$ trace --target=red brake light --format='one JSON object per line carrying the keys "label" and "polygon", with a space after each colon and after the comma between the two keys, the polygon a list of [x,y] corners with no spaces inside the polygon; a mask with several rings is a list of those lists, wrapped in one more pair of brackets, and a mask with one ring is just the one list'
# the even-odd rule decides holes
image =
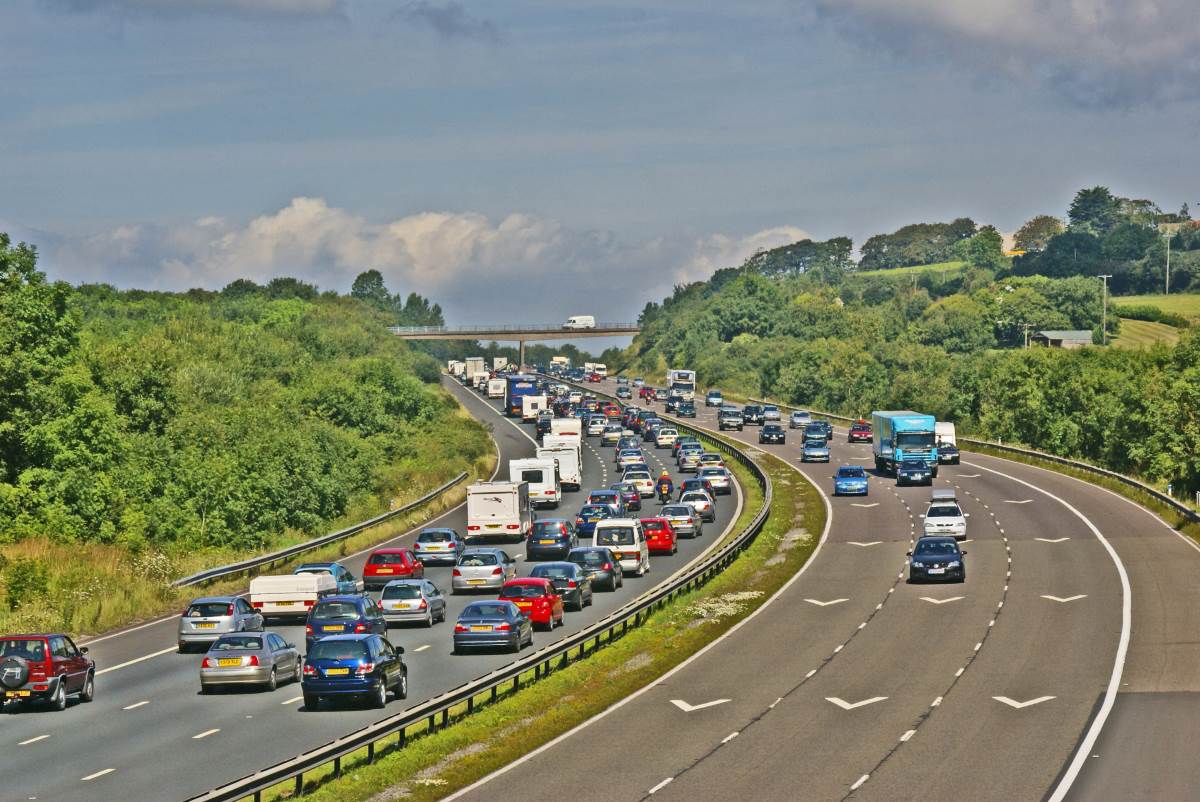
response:
{"label": "red brake light", "polygon": [[517,524],[508,524],[510,525],[506,525],[506,529],[511,530],[515,530],[519,529],[519,525]]}
{"label": "red brake light", "polygon": [[477,525],[468,525],[467,529],[470,531],[476,531],[480,529],[481,528]]}
{"label": "red brake light", "polygon": [[602,570],[612,570],[613,565],[607,562],[602,565]]}
{"label": "red brake light", "polygon": [[461,577],[461,573],[459,569],[455,568],[452,572],[452,576],[457,577]]}
{"label": "red brake light", "polygon": [[317,672],[315,668],[311,665],[305,664],[302,670],[303,675],[307,677],[313,677],[317,676]]}
{"label": "red brake light", "polygon": [[423,610],[428,608],[427,600],[423,599],[422,599],[419,605],[418,609],[419,609]]}
{"label": "red brake light", "polygon": [[470,631],[468,626],[462,624],[456,623],[454,630],[457,633]]}
{"label": "red brake light", "polygon": [[501,623],[493,626],[493,630],[502,631],[509,631],[511,628],[509,624],[505,623]]}
{"label": "red brake light", "polygon": [[306,635],[312,635],[314,634],[314,630],[311,624],[306,624],[305,631],[306,629]]}
{"label": "red brake light", "polygon": [[493,575],[502,575],[503,572],[501,567],[497,566],[497,567],[493,569],[492,574]]}
{"label": "red brake light", "polygon": [[310,599],[308,600],[304,600],[304,605],[307,607],[311,607],[315,605],[316,600]]}
{"label": "red brake light", "polygon": [[373,662],[362,663],[356,670],[355,673],[360,676],[368,674],[374,670],[375,666]]}
{"label": "red brake light", "polygon": [[234,604],[229,604],[226,609],[225,616],[234,616]]}
{"label": "red brake light", "polygon": [[250,655],[248,661],[249,666],[255,667],[259,666],[259,659],[257,655]]}
{"label": "red brake light", "polygon": [[365,623],[360,622],[356,624],[355,629],[354,628],[355,633],[361,633],[366,632],[367,628]]}
{"label": "red brake light", "polygon": [[212,666],[210,658],[205,657],[202,662],[202,668],[211,668]]}
{"label": "red brake light", "polygon": [[262,609],[264,605],[263,606],[263,602],[252,602],[252,607],[256,609]]}
{"label": "red brake light", "polygon": [[576,588],[578,583],[574,580],[570,580],[568,583],[568,587],[571,588]]}

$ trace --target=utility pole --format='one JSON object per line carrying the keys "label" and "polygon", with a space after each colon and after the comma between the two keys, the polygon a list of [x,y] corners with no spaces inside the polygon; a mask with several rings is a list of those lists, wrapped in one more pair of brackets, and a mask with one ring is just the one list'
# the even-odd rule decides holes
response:
{"label": "utility pole", "polygon": [[1029,333],[1033,325],[1029,323],[1020,323],[1021,327],[1023,328],[1024,336],[1024,348],[1027,349],[1029,348]]}
{"label": "utility pole", "polygon": [[1165,283],[1165,289],[1164,294],[1169,295],[1170,277],[1170,266],[1171,244],[1172,235],[1169,231],[1166,235],[1166,260]]}
{"label": "utility pole", "polygon": [[1102,279],[1103,286],[1102,305],[1102,344],[1107,345],[1107,279],[1112,277],[1112,273],[1098,276]]}

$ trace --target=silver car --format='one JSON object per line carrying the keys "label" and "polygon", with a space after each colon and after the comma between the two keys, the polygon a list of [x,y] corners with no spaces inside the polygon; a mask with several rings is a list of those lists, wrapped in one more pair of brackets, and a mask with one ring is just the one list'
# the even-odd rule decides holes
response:
{"label": "silver car", "polygon": [[286,642],[282,636],[273,632],[257,632],[225,635],[217,639],[211,646],[201,664],[200,671],[201,693],[209,693],[213,688],[226,685],[256,685],[273,692],[281,681],[301,681],[302,658],[294,644]]}
{"label": "silver car", "polygon": [[812,422],[812,418],[810,412],[797,410],[791,413],[789,417],[789,429],[802,429]]}
{"label": "silver car", "polygon": [[622,436],[625,430],[623,426],[619,423],[611,423],[606,425],[601,435],[601,441],[602,445],[615,446]]}
{"label": "silver car", "polygon": [[779,407],[775,405],[767,404],[762,407],[763,417],[764,422],[777,422],[781,420],[781,413]]}
{"label": "silver car", "polygon": [[659,510],[658,516],[669,520],[677,536],[700,537],[702,533],[703,522],[690,504],[680,504],[665,505]]}
{"label": "silver car", "polygon": [[382,590],[380,604],[386,623],[418,622],[427,627],[432,627],[434,623],[446,620],[446,600],[438,588],[431,581],[420,579],[403,579],[390,581]]}
{"label": "silver car", "polygon": [[516,578],[516,561],[501,548],[470,548],[463,553],[452,573],[452,593],[458,593],[462,591],[490,589],[499,590],[508,579]]}
{"label": "silver car", "polygon": [[412,547],[413,554],[422,564],[427,566],[444,563],[450,565],[454,565],[466,547],[465,541],[455,530],[446,528],[429,528],[421,531],[418,535]]}
{"label": "silver car", "polygon": [[587,436],[598,436],[602,435],[608,423],[607,417],[603,415],[591,415],[588,420],[586,432]]}
{"label": "silver car", "polygon": [[246,600],[237,596],[214,596],[198,598],[192,601],[179,619],[177,643],[179,652],[184,653],[193,645],[209,645],[225,634],[247,631],[263,631],[264,617],[250,606]]}
{"label": "silver car", "polygon": [[714,500],[705,492],[701,490],[695,490],[684,492],[678,502],[689,505],[705,522],[714,522],[716,513]]}
{"label": "silver car", "polygon": [[678,459],[678,466],[681,472],[697,472],[699,469],[702,449],[690,449],[685,451],[681,450]]}
{"label": "silver car", "polygon": [[698,477],[702,479],[708,480],[715,493],[719,495],[729,495],[732,491],[731,479],[728,470],[722,467],[701,467],[698,472]]}

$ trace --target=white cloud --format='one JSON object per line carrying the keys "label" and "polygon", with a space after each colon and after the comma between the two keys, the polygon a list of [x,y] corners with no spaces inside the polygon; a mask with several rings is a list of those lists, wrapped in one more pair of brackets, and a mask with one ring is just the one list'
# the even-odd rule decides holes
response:
{"label": "white cloud", "polygon": [[218,288],[242,276],[262,282],[284,274],[345,292],[360,271],[379,268],[393,292],[416,291],[441,303],[455,322],[498,322],[512,316],[511,306],[534,306],[521,319],[556,320],[564,308],[595,302],[600,316],[633,317],[648,300],[658,300],[676,284],[703,279],[719,268],[738,265],[755,252],[807,237],[803,230],[788,226],[767,229],[742,237],[721,234],[661,237],[638,243],[623,243],[611,232],[573,229],[554,219],[516,212],[496,221],[477,213],[423,212],[378,224],[327,203],[323,198],[297,197],[280,210],[240,223],[212,215],[178,225],[123,225],[95,235],[59,241],[46,251],[44,266],[55,278],[154,289]]}
{"label": "white cloud", "polygon": [[345,0],[51,0],[53,5],[72,11],[85,11],[102,10],[120,12],[146,13],[156,15],[207,14],[228,14],[250,16],[290,16],[294,17],[327,16],[342,13]]}
{"label": "white cloud", "polygon": [[954,0],[810,0],[817,13],[842,27],[850,37],[868,46],[883,45],[901,53],[935,59],[945,58],[991,77],[1003,76],[1040,83],[1075,102],[1087,106],[1129,105],[1149,101],[1166,101],[1197,97],[1200,75],[1200,16],[1193,0]]}

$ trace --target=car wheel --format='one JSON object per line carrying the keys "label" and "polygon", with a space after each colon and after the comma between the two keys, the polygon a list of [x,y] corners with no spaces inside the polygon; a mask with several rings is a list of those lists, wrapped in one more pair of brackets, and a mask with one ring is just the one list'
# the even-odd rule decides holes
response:
{"label": "car wheel", "polygon": [[201,695],[210,695],[214,689],[212,687],[202,684],[201,683],[200,692]]}
{"label": "car wheel", "polygon": [[300,682],[302,678],[302,661],[298,656],[295,662],[293,675],[292,679],[296,682]]}
{"label": "car wheel", "polygon": [[408,689],[407,672],[402,673],[400,681],[397,685],[395,693],[397,699],[406,699],[408,695]]}
{"label": "car wheel", "polygon": [[278,686],[277,670],[273,667],[268,680],[265,685],[267,692],[274,692]]}
{"label": "car wheel", "polygon": [[519,634],[514,644],[509,647],[509,651],[512,653],[519,653],[523,645],[523,641],[521,639]]}
{"label": "car wheel", "polygon": [[381,679],[376,690],[372,692],[371,702],[372,706],[377,709],[385,708],[387,701],[387,689],[385,681]]}
{"label": "car wheel", "polygon": [[82,689],[79,696],[81,702],[86,703],[91,703],[94,699],[94,676],[90,671],[86,678]]}
{"label": "car wheel", "polygon": [[433,613],[431,608],[427,613],[427,615],[424,624],[426,628],[431,628],[434,623],[434,618]]}
{"label": "car wheel", "polygon": [[305,709],[311,711],[315,711],[319,709],[320,701],[320,697],[314,694],[309,694],[305,693],[303,696],[303,704]]}
{"label": "car wheel", "polygon": [[50,700],[50,704],[51,708],[57,711],[65,710],[67,703],[67,699],[65,683],[65,677],[61,677],[58,682],[54,693]]}

